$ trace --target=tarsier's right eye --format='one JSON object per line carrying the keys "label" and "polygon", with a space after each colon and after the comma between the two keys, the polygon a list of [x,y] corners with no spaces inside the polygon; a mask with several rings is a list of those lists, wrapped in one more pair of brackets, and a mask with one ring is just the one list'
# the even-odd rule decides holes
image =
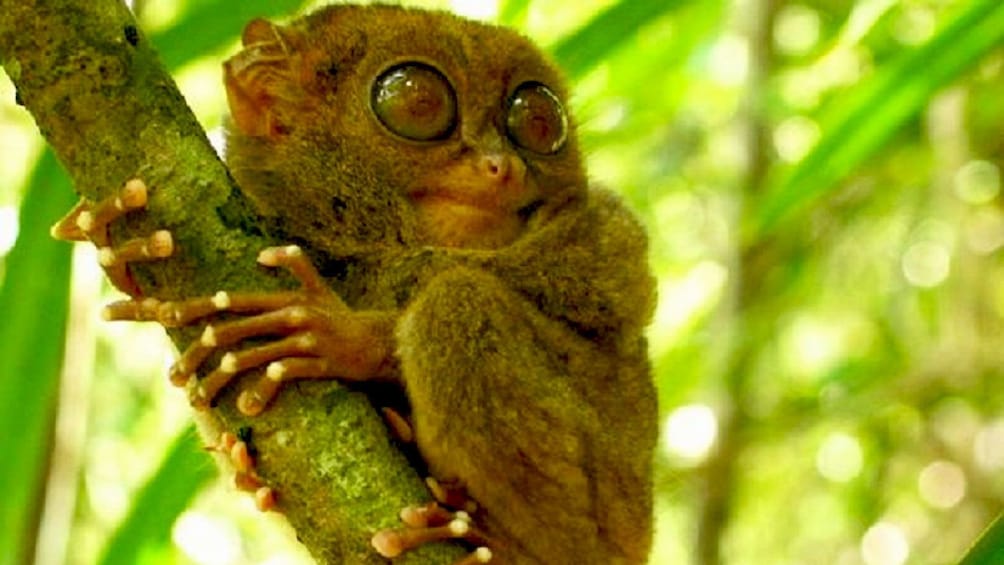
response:
{"label": "tarsier's right eye", "polygon": [[381,74],[373,84],[371,98],[372,109],[382,124],[395,134],[408,139],[419,141],[441,139],[449,135],[455,127],[457,119],[457,102],[453,87],[442,73],[427,64],[412,62],[394,66]]}
{"label": "tarsier's right eye", "polygon": [[511,98],[506,124],[509,137],[519,146],[539,154],[548,155],[558,152],[566,143],[568,136],[568,119],[565,109],[558,97],[546,86],[540,83],[528,82],[519,86]]}

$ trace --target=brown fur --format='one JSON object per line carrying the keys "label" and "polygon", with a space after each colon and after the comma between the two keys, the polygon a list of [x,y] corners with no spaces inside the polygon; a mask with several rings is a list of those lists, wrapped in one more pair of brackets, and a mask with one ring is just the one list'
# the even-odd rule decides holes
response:
{"label": "brown fur", "polygon": [[[394,336],[399,376],[411,404],[417,445],[434,477],[460,480],[481,507],[474,521],[491,537],[496,563],[644,563],[651,540],[651,460],[656,438],[656,407],[643,334],[654,304],[654,285],[647,266],[645,234],[616,197],[589,187],[574,136],[554,155],[539,155],[516,147],[504,133],[506,103],[516,87],[531,80],[548,86],[567,107],[568,93],[558,72],[528,40],[510,30],[467,21],[448,14],[389,7],[336,6],[323,9],[282,28],[257,20],[244,31],[245,50],[226,64],[226,81],[234,124],[229,135],[227,161],[242,188],[257,205],[276,235],[301,243],[333,277],[331,283],[352,309],[397,312]],[[406,141],[387,131],[369,108],[371,82],[391,64],[412,59],[439,68],[456,90],[459,124],[447,138],[432,142]],[[517,197],[502,183],[484,220],[471,220],[452,207],[429,207],[417,195],[437,186],[457,197],[479,188],[486,154],[512,159],[520,173]]]}

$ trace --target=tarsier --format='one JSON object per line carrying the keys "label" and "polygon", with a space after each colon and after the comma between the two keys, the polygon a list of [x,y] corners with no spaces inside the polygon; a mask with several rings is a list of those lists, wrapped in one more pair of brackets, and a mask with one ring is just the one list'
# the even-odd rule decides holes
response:
{"label": "tarsier", "polygon": [[[245,386],[237,402],[244,413],[258,414],[289,380],[314,378],[398,383],[410,406],[410,434],[433,479],[440,503],[403,510],[404,528],[374,533],[374,548],[387,558],[435,538],[464,537],[476,548],[463,562],[638,564],[646,561],[651,539],[651,460],[656,438],[656,403],[643,332],[654,306],[654,283],[647,266],[646,237],[636,221],[613,194],[589,186],[567,108],[569,95],[557,70],[528,40],[512,31],[440,13],[382,6],[331,6],[283,26],[256,19],[243,31],[243,50],[224,65],[231,119],[225,159],[240,187],[256,207],[270,236],[299,245],[263,250],[260,263],[288,268],[301,283],[299,290],[253,294],[225,293],[169,303],[141,297],[129,277],[128,262],[164,258],[174,253],[169,232],[113,247],[106,229],[118,217],[145,205],[145,185],[132,180],[117,199],[79,205],[54,230],[58,237],[93,240],[110,277],[134,299],[108,306],[109,318],[206,326],[202,339],[185,351],[172,369],[172,382],[188,385],[193,405],[206,407],[224,386]],[[267,368],[261,379],[239,381],[234,377],[255,368]],[[236,315],[224,323],[206,320],[220,311]],[[204,366],[213,352],[227,352],[217,366]]]}

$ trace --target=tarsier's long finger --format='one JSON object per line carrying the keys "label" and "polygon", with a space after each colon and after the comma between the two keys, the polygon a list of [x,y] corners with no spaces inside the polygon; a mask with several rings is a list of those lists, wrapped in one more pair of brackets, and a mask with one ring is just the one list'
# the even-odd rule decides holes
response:
{"label": "tarsier's long finger", "polygon": [[[207,325],[198,341],[191,345],[171,368],[169,374],[170,381],[177,386],[184,386],[212,352],[221,349],[230,348],[245,339],[264,335],[289,333],[302,327],[310,315],[304,308],[294,307],[277,310],[246,318]],[[207,389],[201,394],[197,388],[193,389],[193,403],[209,402],[214,398],[219,388],[214,389],[215,383],[223,381],[229,382],[233,374],[217,369],[213,381],[202,385]],[[179,303],[165,303],[159,308],[158,321],[169,327],[174,324],[165,323],[164,317],[171,317],[175,320],[184,320],[189,312],[183,308],[178,310]],[[270,301],[270,296],[264,295],[242,296],[236,295],[231,298],[246,298],[259,304]],[[198,301],[193,308],[218,308],[218,305],[207,304]],[[273,295],[277,302],[287,300],[283,295]],[[225,293],[218,293],[213,300]],[[232,310],[230,306],[223,310]],[[165,314],[166,309],[171,313]]]}
{"label": "tarsier's long finger", "polygon": [[239,319],[208,325],[203,335],[202,343],[208,346],[227,347],[248,338],[269,335],[283,335],[304,328],[310,319],[311,313],[307,308],[294,306]]}
{"label": "tarsier's long finger", "polygon": [[313,354],[317,344],[316,338],[311,333],[305,333],[292,336],[273,342],[250,348],[242,351],[228,353],[221,359],[220,368],[225,371],[237,373],[252,368],[262,366],[273,361],[290,357],[295,357]]}
{"label": "tarsier's long finger", "polygon": [[90,202],[85,199],[81,199],[66,215],[50,228],[50,234],[54,239],[69,241],[88,241],[87,235],[81,228],[78,223],[80,215],[91,208]]}
{"label": "tarsier's long finger", "polygon": [[310,378],[330,379],[332,375],[332,369],[328,360],[323,358],[301,357],[292,357],[271,363],[266,370],[265,375],[257,380],[253,386],[239,395],[237,403],[238,409],[246,415],[253,416],[261,413],[268,404],[277,394],[282,383],[290,380]]}
{"label": "tarsier's long finger", "polygon": [[119,247],[114,248],[105,246],[98,249],[98,259],[107,276],[114,286],[123,292],[132,296],[139,296],[141,292],[138,286],[129,274],[128,268],[129,262],[152,261],[172,256],[174,247],[171,233],[165,230],[160,230],[146,238],[139,238],[131,240]]}
{"label": "tarsier's long finger", "polygon": [[102,311],[102,317],[107,321],[159,321],[159,316],[160,308],[163,303],[155,298],[147,298],[139,300],[127,300],[117,301],[106,305]]}
{"label": "tarsier's long finger", "polygon": [[300,247],[295,245],[267,248],[259,253],[258,262],[263,265],[273,267],[282,266],[289,270],[301,283],[305,290],[312,293],[327,291],[327,285]]}
{"label": "tarsier's long finger", "polygon": [[254,313],[280,309],[295,303],[301,298],[301,294],[296,291],[269,293],[231,293],[224,291],[219,291],[211,297],[205,297],[165,303],[161,308],[159,320],[165,327],[179,327],[188,325],[197,320],[220,312],[243,313]]}
{"label": "tarsier's long finger", "polygon": [[[176,386],[185,386],[194,375],[197,370],[202,364],[217,348],[214,339],[212,345],[205,345],[206,332],[204,331],[202,337],[198,340],[192,343],[172,366],[169,371],[169,379],[172,384]],[[206,331],[210,331],[209,326]]]}
{"label": "tarsier's long finger", "polygon": [[207,407],[223,387],[227,385],[233,378],[237,374],[253,368],[262,366],[278,359],[310,354],[316,345],[316,340],[311,334],[301,334],[241,351],[227,353],[222,357],[218,368],[194,385],[191,392],[193,405],[202,408]]}
{"label": "tarsier's long finger", "polygon": [[107,232],[107,225],[127,212],[145,206],[147,202],[147,188],[141,179],[132,179],[126,183],[122,190],[116,195],[92,204],[82,200],[62,219],[52,227],[51,234],[58,239],[81,241],[91,240],[97,247],[108,247],[110,243]]}
{"label": "tarsier's long finger", "polygon": [[[236,373],[227,371],[217,368],[201,379],[199,380],[190,379],[190,383],[188,391],[190,404],[197,409],[202,410],[209,408],[212,404],[213,399],[217,396],[220,390],[227,385],[236,377]],[[172,383],[174,381],[172,372]]]}
{"label": "tarsier's long finger", "polygon": [[170,232],[165,230],[160,230],[145,238],[138,238],[130,240],[118,247],[99,247],[99,262],[103,267],[108,268],[133,262],[153,261],[171,256],[174,249],[173,238]]}
{"label": "tarsier's long finger", "polygon": [[[284,309],[247,318],[207,325],[198,341],[191,344],[171,368],[169,374],[170,381],[177,386],[184,385],[212,352],[221,349],[230,348],[246,338],[279,333],[287,333],[296,328],[287,324],[289,315]],[[162,315],[165,308],[169,309],[177,307],[177,303],[165,303],[160,309]],[[210,400],[214,397],[215,393],[206,397]],[[218,379],[224,379],[221,374]]]}

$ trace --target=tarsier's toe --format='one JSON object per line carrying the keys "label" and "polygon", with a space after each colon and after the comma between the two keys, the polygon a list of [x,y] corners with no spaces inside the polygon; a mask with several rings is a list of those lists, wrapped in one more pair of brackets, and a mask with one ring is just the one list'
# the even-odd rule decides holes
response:
{"label": "tarsier's toe", "polygon": [[[425,505],[405,508],[400,512],[400,518],[408,527],[399,529],[383,530],[373,536],[371,543],[378,553],[385,557],[391,558],[409,550],[431,542],[460,539],[479,544],[484,542],[484,536],[474,528],[470,515],[463,511],[452,512],[434,503]],[[454,565],[468,565],[476,563],[488,563],[491,559],[492,553],[488,547],[479,547],[478,549],[459,561]]]}
{"label": "tarsier's toe", "polygon": [[266,486],[256,472],[254,459],[249,444],[251,431],[247,431],[248,442],[240,438],[235,434],[228,432],[223,432],[216,444],[207,447],[208,450],[219,452],[225,455],[235,467],[234,486],[240,490],[253,493],[256,507],[261,511],[267,511],[274,510],[276,506],[276,494],[270,487]]}
{"label": "tarsier's toe", "polygon": [[256,490],[254,495],[256,507],[259,511],[265,512],[273,510],[276,508],[276,496],[274,492],[271,488],[266,486]]}
{"label": "tarsier's toe", "polygon": [[398,533],[393,530],[383,530],[376,533],[371,539],[371,544],[380,555],[387,558],[393,558],[398,556],[406,550]]}

